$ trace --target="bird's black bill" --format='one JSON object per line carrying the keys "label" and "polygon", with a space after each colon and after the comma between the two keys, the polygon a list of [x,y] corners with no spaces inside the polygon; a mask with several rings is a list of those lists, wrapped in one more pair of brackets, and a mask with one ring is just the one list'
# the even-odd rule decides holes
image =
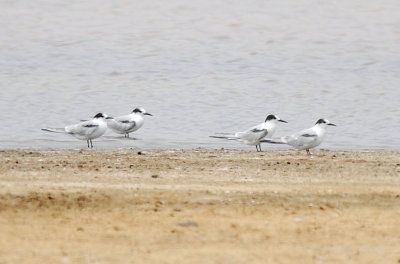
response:
{"label": "bird's black bill", "polygon": [[106,117],[106,119],[115,119],[112,117]]}
{"label": "bird's black bill", "polygon": [[283,120],[279,120],[279,122],[288,123],[287,121]]}
{"label": "bird's black bill", "polygon": [[148,113],[144,113],[144,115],[154,116],[152,114]]}
{"label": "bird's black bill", "polygon": [[327,124],[331,126],[337,126],[335,124],[331,123]]}

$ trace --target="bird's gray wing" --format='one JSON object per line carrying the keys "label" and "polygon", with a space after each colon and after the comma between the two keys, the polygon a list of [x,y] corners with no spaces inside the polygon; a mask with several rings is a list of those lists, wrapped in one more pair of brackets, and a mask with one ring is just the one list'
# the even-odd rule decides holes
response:
{"label": "bird's gray wing", "polygon": [[65,127],[65,131],[70,134],[78,135],[83,136],[91,135],[92,134],[99,129],[99,125],[91,120],[76,124]]}
{"label": "bird's gray wing", "polygon": [[244,132],[242,132],[236,133],[236,136],[242,140],[248,141],[251,142],[256,142],[264,138],[268,134],[268,130],[259,128],[255,127],[257,128],[252,128]]}
{"label": "bird's gray wing", "polygon": [[314,138],[318,136],[315,134],[306,133],[304,134],[299,135],[302,137],[309,138]]}
{"label": "bird's gray wing", "polygon": [[136,122],[130,119],[117,119],[117,121],[119,124],[119,126],[123,128],[123,130],[127,131],[132,129],[136,126]]}
{"label": "bird's gray wing", "polygon": [[300,132],[291,136],[287,137],[286,136],[287,142],[288,144],[299,148],[304,147],[306,147],[313,144],[314,142],[318,140],[318,136],[315,131],[308,129],[306,130],[300,131]]}
{"label": "bird's gray wing", "polygon": [[255,129],[251,129],[250,132],[254,133],[258,133],[262,132],[267,131],[266,129],[262,129],[254,128]]}

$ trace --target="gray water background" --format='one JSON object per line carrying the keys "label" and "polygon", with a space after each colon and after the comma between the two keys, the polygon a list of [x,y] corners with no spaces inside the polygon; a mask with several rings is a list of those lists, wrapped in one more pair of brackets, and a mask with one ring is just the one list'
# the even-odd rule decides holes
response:
{"label": "gray water background", "polygon": [[[129,113],[139,105],[155,116],[147,118],[143,127],[134,134],[135,140],[126,140],[110,132],[94,142],[96,148],[190,149],[203,148],[254,149],[239,143],[209,138],[213,133],[241,131],[263,121],[268,113],[275,113],[290,123],[280,125],[275,135],[282,136],[312,126],[320,116],[327,118],[338,127],[330,127],[321,148],[336,150],[400,150],[400,0],[338,0],[334,1],[300,0],[269,1],[265,0],[191,0],[141,0],[137,1],[113,0],[62,1],[58,0],[0,0],[0,118],[2,126],[0,130],[0,149],[27,148],[85,148],[86,143],[69,136],[42,132],[41,127],[62,127],[89,118],[100,111],[115,116]],[[288,149],[286,146],[264,145],[264,149]]]}

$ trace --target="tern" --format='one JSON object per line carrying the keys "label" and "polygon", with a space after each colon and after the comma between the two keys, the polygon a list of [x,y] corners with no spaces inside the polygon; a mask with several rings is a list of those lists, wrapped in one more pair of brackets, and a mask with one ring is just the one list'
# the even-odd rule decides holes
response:
{"label": "tern", "polygon": [[301,131],[292,135],[288,136],[281,137],[280,141],[269,139],[262,140],[261,142],[273,143],[278,144],[286,144],[291,146],[299,150],[306,150],[308,155],[311,155],[309,150],[318,146],[321,144],[324,138],[327,126],[336,126],[335,124],[331,123],[326,119],[321,118],[317,121],[313,127]]}
{"label": "tern", "polygon": [[127,138],[129,137],[129,133],[133,132],[139,129],[143,125],[144,121],[144,115],[147,115],[152,116],[152,114],[148,113],[145,109],[141,108],[135,108],[130,114],[117,117],[114,118],[110,117],[107,118],[107,123],[108,127],[116,133],[120,134],[124,134]]}
{"label": "tern", "polygon": [[103,113],[98,113],[90,120],[81,122],[77,124],[69,125],[64,128],[42,128],[43,132],[44,131],[59,133],[64,133],[69,134],[79,139],[87,141],[88,148],[93,148],[92,140],[97,138],[103,135],[107,129],[107,125],[106,121],[107,115]]}
{"label": "tern", "polygon": [[215,138],[222,138],[230,140],[236,140],[248,145],[255,145],[257,152],[262,152],[260,143],[262,139],[266,137],[270,138],[275,133],[277,122],[282,122],[287,123],[287,121],[282,120],[276,115],[271,114],[266,117],[265,122],[259,124],[250,128],[245,131],[241,132],[237,132],[233,135],[217,136],[209,136]]}

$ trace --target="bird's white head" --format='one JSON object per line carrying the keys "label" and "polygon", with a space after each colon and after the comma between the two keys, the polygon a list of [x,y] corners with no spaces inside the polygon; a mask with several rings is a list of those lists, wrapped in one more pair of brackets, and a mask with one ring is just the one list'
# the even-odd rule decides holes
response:
{"label": "bird's white head", "polygon": [[151,116],[153,115],[147,112],[146,111],[144,108],[138,107],[140,108],[136,108],[131,112],[136,114],[147,115]]}
{"label": "bird's white head", "polygon": [[322,118],[318,120],[315,125],[317,125],[321,127],[325,127],[329,125],[330,126],[336,126],[336,125],[328,121],[327,119]]}
{"label": "bird's white head", "polygon": [[265,120],[265,122],[272,122],[274,123],[279,122],[288,123],[288,122],[281,119],[276,115],[272,114],[271,114],[267,116]]}

